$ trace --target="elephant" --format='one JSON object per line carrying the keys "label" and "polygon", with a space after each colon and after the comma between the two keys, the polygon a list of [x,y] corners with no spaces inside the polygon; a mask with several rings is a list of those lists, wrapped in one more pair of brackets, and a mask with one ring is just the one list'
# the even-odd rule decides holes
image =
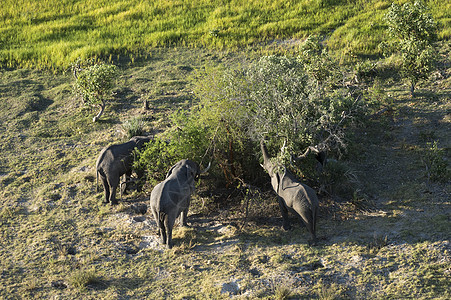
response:
{"label": "elephant", "polygon": [[188,159],[184,159],[172,166],[168,172],[165,180],[157,184],[153,189],[150,196],[150,209],[159,228],[161,244],[166,245],[169,249],[173,247],[172,238],[172,230],[176,219],[180,214],[180,224],[186,227],[187,216],[190,203],[190,197],[195,189],[195,181],[202,174],[208,171],[211,165],[210,162],[206,169],[201,171],[198,163]]}
{"label": "elephant", "polygon": [[288,216],[288,211],[299,217],[306,226],[311,235],[313,243],[316,242],[316,225],[318,209],[318,199],[314,190],[310,187],[300,182],[292,173],[287,170],[285,166],[281,167],[276,165],[271,161],[264,141],[262,139],[261,144],[261,149],[264,161],[261,166],[265,169],[271,178],[271,183],[274,190],[278,196],[279,207],[283,218],[283,228],[286,230],[292,229],[290,223]]}
{"label": "elephant", "polygon": [[96,162],[96,167],[97,187],[99,175],[100,176],[105,192],[105,203],[109,203],[112,205],[118,204],[116,197],[116,190],[120,182],[120,177],[124,174],[129,177],[131,176],[133,159],[132,153],[135,148],[140,149],[144,146],[144,144],[152,140],[152,137],[140,136],[136,136],[131,138],[127,143],[111,145],[102,150]]}

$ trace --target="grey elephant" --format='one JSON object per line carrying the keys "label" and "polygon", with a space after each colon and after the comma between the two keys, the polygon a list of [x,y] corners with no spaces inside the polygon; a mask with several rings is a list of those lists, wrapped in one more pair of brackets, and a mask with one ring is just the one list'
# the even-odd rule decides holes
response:
{"label": "grey elephant", "polygon": [[142,136],[136,136],[131,138],[127,143],[112,145],[105,148],[101,151],[96,163],[96,171],[97,183],[100,176],[105,192],[105,203],[109,203],[112,205],[117,205],[116,194],[116,190],[119,185],[121,176],[125,174],[127,177],[131,176],[132,170],[133,157],[132,153],[135,148],[140,149],[153,138],[150,137]]}
{"label": "grey elephant", "polygon": [[180,214],[180,224],[185,227],[190,203],[190,197],[195,189],[195,180],[203,173],[207,172],[210,167],[210,163],[205,170],[201,171],[199,166],[196,162],[186,159],[184,159],[172,166],[168,172],[165,180],[157,184],[153,189],[150,196],[150,208],[160,231],[161,244],[166,244],[168,248],[172,248],[172,230],[176,219]]}
{"label": "grey elephant", "polygon": [[318,209],[318,199],[314,190],[310,187],[298,181],[295,176],[286,169],[286,167],[280,167],[271,162],[266,146],[262,140],[261,143],[261,149],[264,161],[261,166],[266,170],[271,178],[271,183],[274,190],[278,196],[279,205],[283,219],[283,228],[288,231],[291,227],[288,215],[288,211],[299,217],[306,226],[312,237],[312,241],[316,242],[316,225]]}

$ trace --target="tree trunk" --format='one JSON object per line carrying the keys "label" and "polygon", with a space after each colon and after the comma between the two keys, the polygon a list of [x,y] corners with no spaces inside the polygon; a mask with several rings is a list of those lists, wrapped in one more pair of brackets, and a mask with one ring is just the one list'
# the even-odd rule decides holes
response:
{"label": "tree trunk", "polygon": [[98,105],[100,106],[100,111],[98,113],[94,118],[93,116],[93,122],[96,122],[102,115],[104,111],[106,103],[104,102],[106,101],[102,101],[102,103]]}

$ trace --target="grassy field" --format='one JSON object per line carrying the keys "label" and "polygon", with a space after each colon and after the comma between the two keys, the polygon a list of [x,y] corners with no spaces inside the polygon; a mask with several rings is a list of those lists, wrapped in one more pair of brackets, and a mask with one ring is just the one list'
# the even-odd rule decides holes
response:
{"label": "grassy field", "polygon": [[[451,263],[451,192],[449,163],[451,158],[451,127],[450,4],[446,1],[427,1],[440,28],[439,59],[438,69],[430,79],[418,85],[416,97],[412,99],[391,60],[375,60],[376,46],[385,36],[382,15],[390,5],[389,1],[357,0],[342,1],[312,0],[290,1],[119,1],[17,1],[3,0],[0,14],[0,299],[231,299],[450,299]],[[164,249],[157,242],[157,227],[149,213],[142,214],[137,207],[148,202],[151,186],[147,184],[141,194],[133,190],[113,207],[102,204],[103,192],[96,192],[95,161],[102,148],[109,144],[126,140],[123,123],[137,117],[144,119],[146,133],[155,134],[169,128],[168,115],[176,109],[189,109],[195,102],[189,79],[195,70],[222,64],[231,67],[245,64],[266,52],[285,53],[311,32],[329,34],[327,44],[342,61],[372,59],[376,66],[368,80],[360,83],[377,106],[375,112],[353,133],[351,147],[343,159],[355,184],[356,193],[352,197],[339,199],[325,192],[319,193],[320,213],[318,228],[319,245],[309,246],[307,229],[296,224],[292,231],[284,232],[275,194],[268,189],[252,194],[209,189],[209,176],[202,179],[193,198],[187,228],[175,228],[173,250]],[[113,95],[100,122],[91,122],[96,110],[84,106],[73,95],[73,75],[62,71],[77,57],[98,56],[116,63],[121,73]],[[143,109],[144,100],[149,101],[150,109]]]}
{"label": "grassy field", "polygon": [[[236,298],[287,299],[311,298],[322,299],[450,298],[451,245],[449,239],[451,205],[449,182],[430,182],[425,166],[425,154],[432,153],[430,142],[437,141],[441,154],[450,161],[450,63],[442,64],[437,78],[420,86],[416,100],[411,100],[398,78],[382,72],[369,88],[389,110],[372,119],[355,134],[356,143],[347,162],[359,180],[359,188],[366,199],[352,198],[337,202],[325,194],[320,195],[321,211],[318,227],[319,243],[315,248],[308,245],[309,236],[305,228],[297,226],[290,232],[283,232],[276,199],[270,190],[251,197],[237,194],[229,199],[231,206],[218,205],[215,199],[221,193],[207,190],[208,179],[202,180],[192,204],[188,228],[176,228],[174,235],[175,248],[166,251],[157,244],[157,229],[150,215],[137,213],[134,206],[148,202],[149,186],[144,192],[127,195],[116,208],[101,204],[103,194],[96,192],[94,165],[99,152],[105,145],[125,140],[121,125],[129,119],[140,115],[146,122],[145,130],[151,133],[167,127],[167,114],[175,108],[189,108],[194,100],[186,78],[192,71],[205,65],[227,64],[232,66],[243,62],[247,56],[241,52],[224,52],[179,48],[153,51],[148,59],[136,62],[134,66],[124,63],[113,101],[107,108],[103,122],[91,123],[92,112],[72,97],[73,78],[68,75],[25,69],[0,70],[0,134],[2,139],[0,165],[0,298],[11,299],[73,298],[96,299],[228,299],[231,292]],[[142,109],[144,98],[151,102],[151,110]],[[449,45],[443,45],[442,54],[449,52]],[[247,204],[250,212],[245,219]]]}
{"label": "grassy field", "polygon": [[[217,0],[213,1],[195,0],[142,1],[134,0],[92,1],[88,0],[80,1],[69,0],[23,1],[3,0],[0,12],[0,67],[30,67],[63,69],[78,58],[100,57],[106,60],[115,60],[119,54],[135,58],[148,52],[152,47],[163,46],[176,46],[205,47],[215,49],[243,48],[249,45],[256,46],[288,39],[302,39],[311,34],[322,34],[329,37],[329,46],[345,56],[378,54],[377,45],[386,38],[385,25],[382,19],[391,2],[380,0],[350,0],[332,1],[328,0],[268,1]],[[439,38],[448,39],[451,33],[450,13],[451,9],[448,1],[430,0],[427,3],[435,20],[439,23]]]}

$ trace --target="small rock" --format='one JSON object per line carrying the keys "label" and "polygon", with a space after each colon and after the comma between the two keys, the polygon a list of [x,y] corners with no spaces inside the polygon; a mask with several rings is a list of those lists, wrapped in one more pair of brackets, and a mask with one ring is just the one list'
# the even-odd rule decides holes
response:
{"label": "small rock", "polygon": [[135,216],[137,217],[133,217],[133,221],[136,222],[144,222],[146,219],[146,217],[142,216]]}
{"label": "small rock", "polygon": [[67,250],[67,254],[71,255],[75,255],[76,253],[76,248],[71,246],[72,247],[68,247]]}
{"label": "small rock", "polygon": [[260,271],[258,269],[254,268],[250,269],[249,271],[253,276],[258,277],[261,275]]}
{"label": "small rock", "polygon": [[199,265],[192,265],[190,268],[190,270],[200,271],[201,270],[201,266]]}
{"label": "small rock", "polygon": [[67,285],[65,284],[63,280],[59,280],[51,282],[51,286],[54,288],[60,289],[64,289],[67,288]]}
{"label": "small rock", "polygon": [[131,209],[137,214],[142,214],[144,215],[147,211],[147,205],[142,203],[139,203],[131,205]]}
{"label": "small rock", "polygon": [[238,294],[239,290],[239,285],[236,283],[238,282],[230,281],[232,282],[222,284],[221,293],[221,294],[225,294],[234,295]]}
{"label": "small rock", "polygon": [[140,250],[139,248],[134,246],[126,245],[124,250],[125,250],[126,253],[129,254],[133,255],[138,253]]}

